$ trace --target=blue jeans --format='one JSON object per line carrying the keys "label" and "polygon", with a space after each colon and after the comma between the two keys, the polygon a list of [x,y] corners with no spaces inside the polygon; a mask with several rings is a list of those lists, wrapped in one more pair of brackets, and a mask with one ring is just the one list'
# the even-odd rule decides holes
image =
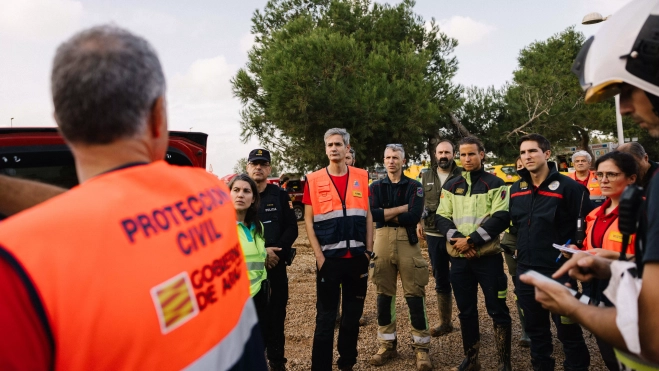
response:
{"label": "blue jeans", "polygon": [[511,318],[506,304],[507,284],[507,278],[503,269],[503,258],[500,254],[471,259],[451,257],[451,268],[450,275],[457,306],[460,312],[458,316],[460,320],[463,344],[466,350],[480,340],[479,333],[478,304],[477,291],[479,283],[483,293],[488,314],[496,325],[508,327],[511,323]]}
{"label": "blue jeans", "polygon": [[[552,356],[553,348],[550,319],[555,323],[557,330],[557,337],[562,343],[565,356],[564,367],[566,371],[588,370],[590,363],[590,355],[584,340],[582,330],[579,324],[570,322],[567,318],[551,313],[542,307],[535,299],[535,288],[520,281],[518,277],[533,268],[518,263],[517,270],[517,276],[518,282],[516,287],[518,302],[525,315],[525,330],[531,341],[531,360],[534,367],[543,370],[553,370],[555,361]],[[535,269],[540,273],[550,277],[554,272],[539,269]]]}
{"label": "blue jeans", "polygon": [[438,294],[442,293],[446,294],[450,294],[452,290],[450,279],[450,257],[446,248],[446,238],[428,235],[426,235],[426,239],[428,246],[428,252],[432,268],[433,276],[435,280],[435,290]]}

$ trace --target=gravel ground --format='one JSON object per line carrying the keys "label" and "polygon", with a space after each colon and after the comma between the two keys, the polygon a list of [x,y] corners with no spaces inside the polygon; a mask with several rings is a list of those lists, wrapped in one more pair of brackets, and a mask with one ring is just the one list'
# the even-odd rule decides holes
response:
{"label": "gravel ground", "polygon": [[[309,370],[311,366],[311,353],[315,323],[315,259],[304,228],[304,222],[299,222],[299,236],[294,246],[297,250],[297,255],[293,264],[288,271],[290,292],[286,325],[286,354],[289,370]],[[415,356],[410,345],[411,337],[407,306],[402,295],[396,297],[396,310],[398,314],[398,347],[399,357],[380,367],[371,366],[368,362],[372,354],[377,352],[376,294],[374,285],[369,283],[364,312],[368,322],[360,331],[358,345],[358,360],[354,370],[415,370]],[[463,359],[462,347],[457,308],[454,302],[453,317],[454,332],[439,338],[432,338],[430,355],[435,370],[447,370],[458,365]],[[482,295],[479,290],[479,313],[481,328],[481,343],[480,358],[483,370],[497,370],[492,323],[486,311]],[[520,336],[520,326],[514,300],[512,283],[509,278],[508,303],[513,323],[512,365],[514,370],[531,370],[529,349],[517,346],[517,340]],[[427,312],[431,326],[437,326],[439,318],[432,274],[427,289]],[[591,370],[606,370],[598,351],[595,339],[590,333],[584,330],[585,337],[591,356]],[[563,370],[562,364],[564,356],[559,340],[554,335],[554,355],[557,365],[556,370]],[[336,330],[334,346],[334,363],[338,357],[336,349]],[[422,248],[424,257],[428,258],[425,244]],[[399,281],[398,289],[402,294],[402,288]]]}

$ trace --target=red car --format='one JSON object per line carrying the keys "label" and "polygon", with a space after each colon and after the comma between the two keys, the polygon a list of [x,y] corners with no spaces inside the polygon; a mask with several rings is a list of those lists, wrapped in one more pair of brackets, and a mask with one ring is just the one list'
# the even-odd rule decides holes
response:
{"label": "red car", "polygon": [[[58,132],[56,128],[0,128],[0,174],[36,180],[66,188],[70,188],[78,184],[73,157],[68,147]],[[170,131],[169,146],[166,156],[166,160],[169,164],[206,168],[206,154],[207,134],[196,132],[186,132]]]}

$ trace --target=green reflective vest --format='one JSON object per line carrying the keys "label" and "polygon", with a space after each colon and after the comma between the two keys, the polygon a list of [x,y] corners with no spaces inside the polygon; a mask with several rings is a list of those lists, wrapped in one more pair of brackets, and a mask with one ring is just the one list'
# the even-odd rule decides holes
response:
{"label": "green reflective vest", "polygon": [[250,293],[253,298],[260,290],[262,281],[267,280],[267,273],[265,265],[267,254],[265,247],[265,241],[263,237],[256,234],[254,224],[249,228],[241,222],[237,223],[238,234],[241,246],[245,259],[247,265],[248,275],[250,282]]}

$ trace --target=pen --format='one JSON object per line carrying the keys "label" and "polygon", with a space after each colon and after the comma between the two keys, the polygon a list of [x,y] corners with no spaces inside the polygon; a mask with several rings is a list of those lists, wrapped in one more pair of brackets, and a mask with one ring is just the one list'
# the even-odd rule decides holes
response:
{"label": "pen", "polygon": [[[558,258],[557,256],[556,262],[559,262],[560,258],[563,256],[562,253],[563,252],[560,252]],[[572,239],[568,239],[568,241],[563,245],[566,247],[570,244],[571,240]]]}

